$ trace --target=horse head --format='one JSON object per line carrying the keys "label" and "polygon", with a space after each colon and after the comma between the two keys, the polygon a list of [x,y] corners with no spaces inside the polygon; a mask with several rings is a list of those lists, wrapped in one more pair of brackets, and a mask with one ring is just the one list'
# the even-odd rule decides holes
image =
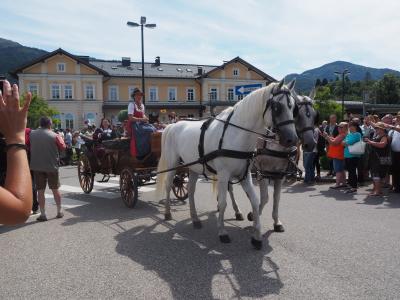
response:
{"label": "horse head", "polygon": [[284,85],[284,81],[283,79],[278,83],[274,84],[270,92],[263,115],[265,124],[268,127],[272,127],[273,131],[277,133],[279,137],[279,143],[283,146],[288,147],[297,145],[298,138],[294,124],[294,118],[296,107],[295,102],[296,104],[294,89],[295,80],[291,81],[288,85]]}
{"label": "horse head", "polygon": [[313,151],[314,147],[315,147],[314,130],[315,125],[318,123],[319,115],[318,111],[313,108],[313,104],[315,95],[315,89],[313,89],[308,96],[298,96],[294,99],[296,99],[297,112],[295,120],[295,124],[296,130],[298,135],[301,140],[304,151],[309,152]]}

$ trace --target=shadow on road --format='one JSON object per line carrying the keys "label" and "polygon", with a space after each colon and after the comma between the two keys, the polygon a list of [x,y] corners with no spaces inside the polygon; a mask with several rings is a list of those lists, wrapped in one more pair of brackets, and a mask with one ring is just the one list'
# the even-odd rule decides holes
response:
{"label": "shadow on road", "polygon": [[[243,228],[235,227],[229,227],[229,233],[233,240],[231,244],[221,244],[217,238],[216,216],[212,213],[201,216],[203,223],[203,230],[194,230],[189,220],[178,222],[175,226],[156,217],[152,218],[153,225],[147,226],[138,226],[119,234],[115,238],[118,243],[116,250],[119,254],[126,256],[143,266],[145,270],[152,270],[169,285],[174,299],[211,299],[232,297],[239,298],[243,296],[252,297],[261,297],[271,294],[278,294],[283,285],[279,277],[277,265],[267,256],[272,250],[268,243],[269,231],[264,238],[264,248],[260,251],[253,250],[249,242],[249,235]],[[218,289],[218,285],[222,282],[231,286],[231,291]]]}

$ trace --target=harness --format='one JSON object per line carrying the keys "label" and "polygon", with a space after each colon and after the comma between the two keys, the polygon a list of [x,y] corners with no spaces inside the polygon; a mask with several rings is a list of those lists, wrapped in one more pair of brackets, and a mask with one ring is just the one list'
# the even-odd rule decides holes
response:
{"label": "harness", "polygon": [[263,148],[257,148],[255,154],[255,159],[260,156],[268,156],[278,158],[287,159],[287,165],[285,170],[279,171],[273,171],[265,170],[261,168],[257,168],[257,166],[255,163],[254,168],[256,169],[256,173],[258,177],[272,179],[281,179],[285,176],[297,175],[298,168],[296,164],[295,159],[297,152],[297,147],[290,148],[286,151],[279,151],[271,149],[266,148],[267,146],[267,140],[263,140]]}
{"label": "harness", "polygon": [[[306,108],[306,114],[307,118],[310,118],[311,116],[310,107],[312,107],[313,103],[308,101],[305,101],[297,103],[297,106],[305,106]],[[308,126],[301,129],[302,130],[297,130],[297,133],[300,134],[301,134],[307,131],[313,131],[314,129],[314,127],[312,126]]]}
{"label": "harness", "polygon": [[271,107],[272,111],[272,116],[274,127],[279,132],[279,128],[289,124],[293,124],[295,120],[288,120],[277,123],[276,120],[276,116],[280,114],[282,110],[282,105],[279,101],[275,101],[273,100],[275,96],[282,95],[286,95],[287,103],[288,107],[291,108],[290,98],[291,92],[286,90],[281,90],[275,93],[272,92],[263,112],[263,119],[265,116],[266,112],[269,107]]}

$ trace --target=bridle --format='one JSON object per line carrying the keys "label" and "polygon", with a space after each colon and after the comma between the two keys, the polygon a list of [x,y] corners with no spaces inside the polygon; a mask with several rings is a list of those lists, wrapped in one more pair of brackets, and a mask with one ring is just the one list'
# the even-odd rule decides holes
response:
{"label": "bridle", "polygon": [[293,124],[294,123],[294,119],[290,119],[277,123],[276,118],[282,111],[282,103],[279,102],[279,100],[275,100],[273,99],[277,96],[282,95],[286,96],[287,104],[290,109],[292,105],[290,102],[290,96],[292,95],[290,91],[286,90],[281,90],[275,93],[271,92],[270,98],[268,100],[266,104],[265,108],[263,112],[263,119],[269,107],[271,107],[272,111],[273,128],[277,130],[274,130],[279,132],[279,128],[289,124]]}
{"label": "bridle", "polygon": [[[296,104],[299,110],[301,106],[305,106],[306,108],[306,116],[307,118],[311,118],[311,114],[310,107],[314,106],[313,105],[312,102],[308,101],[303,101]],[[307,126],[303,128],[298,130],[296,128],[298,135],[302,134],[307,131],[313,131],[314,129],[314,127],[312,126]]]}

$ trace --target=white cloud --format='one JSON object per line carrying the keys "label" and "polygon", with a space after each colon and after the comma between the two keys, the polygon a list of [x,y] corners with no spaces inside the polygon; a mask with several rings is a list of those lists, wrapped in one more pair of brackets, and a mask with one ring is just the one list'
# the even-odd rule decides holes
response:
{"label": "white cloud", "polygon": [[10,4],[4,4],[8,31],[2,26],[0,35],[30,46],[43,47],[50,50],[60,47],[77,54],[84,54],[107,59],[117,59],[123,56],[130,56],[135,60],[140,60],[140,29],[126,27],[126,20],[138,21],[141,15],[147,16],[148,22],[157,23],[157,29],[145,31],[145,55],[147,62],[160,54],[162,61],[188,63],[219,64],[238,55],[276,78],[280,78],[288,73],[299,72],[336,60],[346,60],[374,67],[387,67],[400,69],[400,61],[397,57],[400,52],[400,20],[398,16],[400,9],[400,2],[395,0],[371,1],[352,0],[324,1],[309,0],[297,1],[226,1],[133,1],[127,0],[103,1],[80,1],[76,0],[64,1],[35,0],[31,1],[15,0]]}

